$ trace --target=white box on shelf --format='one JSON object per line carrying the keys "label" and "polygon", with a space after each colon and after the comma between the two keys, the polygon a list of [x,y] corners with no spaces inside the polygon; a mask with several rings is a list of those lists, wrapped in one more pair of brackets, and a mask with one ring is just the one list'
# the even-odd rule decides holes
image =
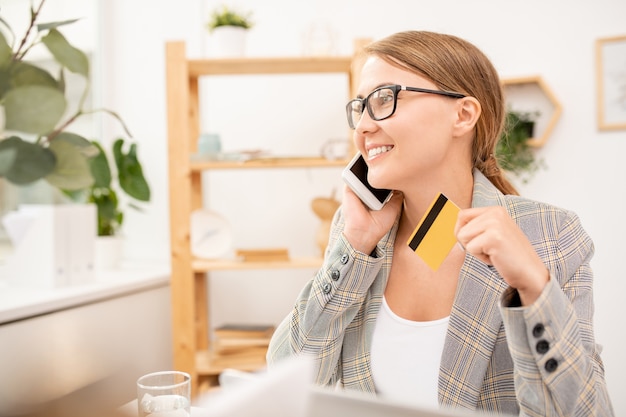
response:
{"label": "white box on shelf", "polygon": [[97,230],[97,213],[95,204],[75,204],[69,206],[71,212],[69,220],[69,270],[70,274],[69,279],[69,283],[73,285],[95,281],[95,242]]}
{"label": "white box on shelf", "polygon": [[13,243],[13,252],[8,256],[6,268],[7,280],[11,285],[35,285],[39,287],[50,288],[65,286],[93,280],[94,243],[96,231],[96,221],[95,206],[91,204],[69,204],[65,205],[43,204],[26,204],[20,206],[17,211],[7,214],[3,219],[3,223]]}

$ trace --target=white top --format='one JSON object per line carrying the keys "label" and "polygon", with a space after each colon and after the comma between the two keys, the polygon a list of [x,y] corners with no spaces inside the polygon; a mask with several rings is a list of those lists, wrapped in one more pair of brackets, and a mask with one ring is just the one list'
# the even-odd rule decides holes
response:
{"label": "white top", "polygon": [[439,370],[446,332],[448,327],[449,317],[427,322],[418,322],[405,319],[398,316],[392,311],[384,298],[378,315],[372,341],[371,354],[371,364],[373,380],[379,394],[393,400],[420,407],[438,408],[438,380]]}

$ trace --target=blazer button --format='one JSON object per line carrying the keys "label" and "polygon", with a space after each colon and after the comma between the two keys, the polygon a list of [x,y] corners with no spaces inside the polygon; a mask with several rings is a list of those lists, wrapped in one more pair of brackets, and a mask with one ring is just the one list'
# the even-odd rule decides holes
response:
{"label": "blazer button", "polygon": [[343,264],[343,265],[347,264],[348,260],[349,260],[349,256],[347,254],[343,254],[340,259],[341,264]]}
{"label": "blazer button", "polygon": [[543,324],[541,323],[539,323],[535,325],[532,331],[533,336],[537,338],[541,337],[543,335],[545,328]]}
{"label": "blazer button", "polygon": [[545,366],[544,366],[546,371],[551,373],[557,370],[558,364],[557,360],[553,358],[550,358],[550,359],[546,361]]}
{"label": "blazer button", "polygon": [[329,294],[331,291],[332,287],[330,283],[327,283],[323,285],[322,290],[324,293],[325,294]]}
{"label": "blazer button", "polygon": [[537,342],[536,347],[537,352],[541,354],[545,354],[549,349],[549,343],[545,340],[539,340],[541,341]]}
{"label": "blazer button", "polygon": [[336,269],[331,272],[331,278],[335,281],[337,281],[340,277],[340,272]]}

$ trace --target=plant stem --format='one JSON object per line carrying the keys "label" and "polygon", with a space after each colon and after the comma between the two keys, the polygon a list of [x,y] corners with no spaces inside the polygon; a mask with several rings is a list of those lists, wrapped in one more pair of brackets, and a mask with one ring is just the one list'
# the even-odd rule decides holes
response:
{"label": "plant stem", "polygon": [[[25,46],[30,33],[34,26],[36,21],[45,1],[46,0],[41,0],[39,6],[35,12],[31,14],[31,20],[29,26],[16,51],[13,56],[13,60],[19,60],[23,58],[26,53],[30,48],[26,48],[22,53],[21,50]],[[31,11],[33,10],[31,7]]]}
{"label": "plant stem", "polygon": [[51,132],[45,139],[48,143],[52,140],[60,133],[63,131],[79,117],[84,114],[85,114],[82,110],[78,110],[77,112],[64,123],[56,129]]}
{"label": "plant stem", "polygon": [[118,114],[113,111],[110,110],[105,108],[98,108],[100,109],[95,109],[85,113],[105,112],[117,119],[118,121],[121,125],[125,132],[129,137],[130,138],[132,138],[132,135],[122,119]]}

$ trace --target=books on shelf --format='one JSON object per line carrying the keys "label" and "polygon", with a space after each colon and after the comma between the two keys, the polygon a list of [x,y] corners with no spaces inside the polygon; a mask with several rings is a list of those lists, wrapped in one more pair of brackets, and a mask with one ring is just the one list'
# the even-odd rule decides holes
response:
{"label": "books on shelf", "polygon": [[217,338],[254,338],[271,337],[275,329],[274,325],[266,324],[226,324],[215,328],[214,333]]}
{"label": "books on shelf", "polygon": [[251,371],[261,369],[266,366],[266,357],[267,347],[260,348],[247,348],[240,351],[228,352],[219,352],[212,349],[205,351],[199,351],[196,356],[196,369],[200,375],[219,375],[224,369],[229,368]]}
{"label": "books on shelf", "polygon": [[267,350],[271,337],[275,330],[275,326],[263,324],[259,325],[243,324],[228,324],[214,329],[214,352],[221,354],[244,354],[263,353]]}
{"label": "books on shelf", "polygon": [[212,366],[224,366],[234,368],[236,368],[241,365],[252,364],[264,365],[267,351],[267,346],[258,346],[256,347],[248,347],[237,350],[227,350],[223,351],[213,350],[210,354],[210,358]]}
{"label": "books on shelf", "polygon": [[245,348],[260,347],[264,347],[266,350],[269,345],[270,339],[269,337],[266,338],[216,338],[214,346],[217,351],[221,351],[238,350]]}

